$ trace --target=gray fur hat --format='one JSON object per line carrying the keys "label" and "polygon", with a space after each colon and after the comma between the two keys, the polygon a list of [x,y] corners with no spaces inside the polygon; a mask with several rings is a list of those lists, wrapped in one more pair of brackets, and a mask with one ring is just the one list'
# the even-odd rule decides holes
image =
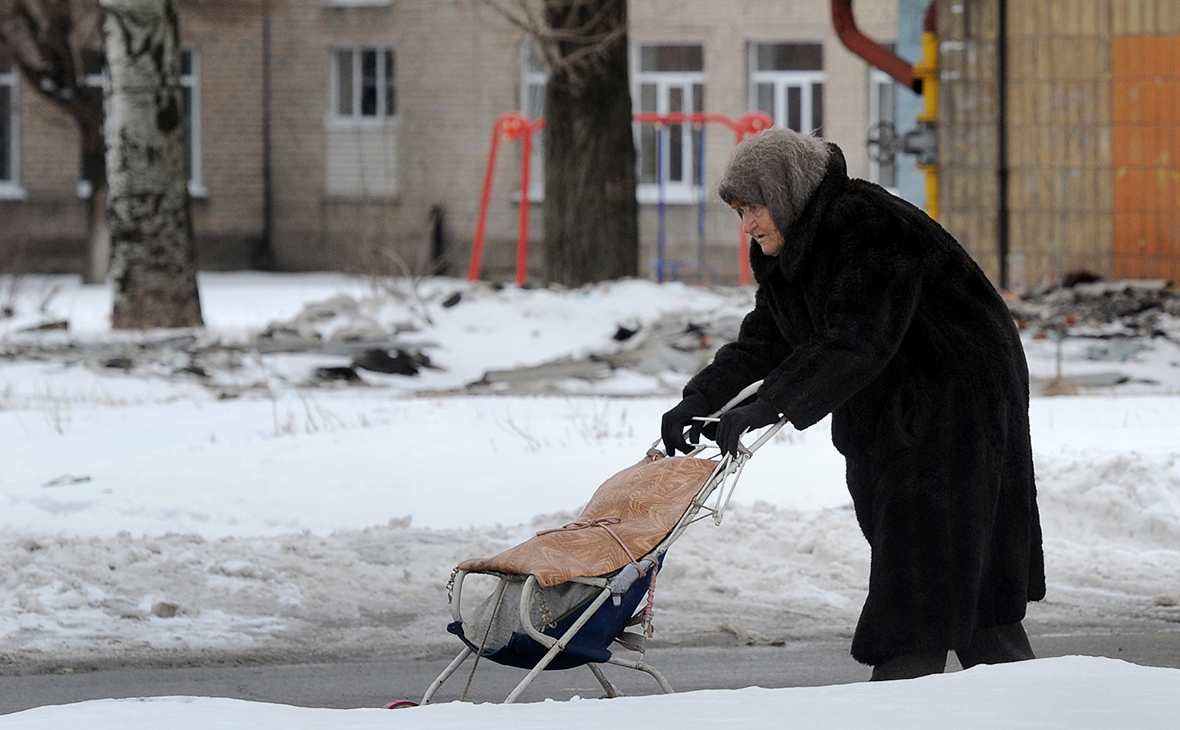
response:
{"label": "gray fur hat", "polygon": [[822,139],[802,134],[789,129],[771,128],[748,137],[736,146],[731,154],[725,170],[717,186],[717,195],[728,204],[741,203],[763,205],[768,209],[777,227],[784,232],[793,224],[824,177],[831,150]]}

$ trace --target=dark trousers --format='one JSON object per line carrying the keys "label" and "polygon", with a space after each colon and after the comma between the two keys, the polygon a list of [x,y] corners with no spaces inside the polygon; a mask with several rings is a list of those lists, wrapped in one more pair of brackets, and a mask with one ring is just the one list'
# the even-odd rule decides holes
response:
{"label": "dark trousers", "polygon": [[[1020,622],[977,630],[970,645],[967,649],[955,652],[964,669],[980,664],[994,664],[1026,660],[1035,658],[1027,636]],[[945,670],[947,650],[920,652],[894,657],[874,666],[871,681],[877,681],[914,678],[927,675],[941,673]]]}

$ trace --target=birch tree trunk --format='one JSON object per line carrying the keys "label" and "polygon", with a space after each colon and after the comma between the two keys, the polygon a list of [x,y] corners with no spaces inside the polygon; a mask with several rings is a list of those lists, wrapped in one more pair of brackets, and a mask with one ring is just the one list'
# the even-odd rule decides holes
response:
{"label": "birch tree trunk", "polygon": [[185,165],[185,140],[177,0],[101,0],[103,37],[109,80],[105,95],[105,126],[108,197],[107,209],[112,253],[110,277],[115,288],[111,324],[116,330],[198,326],[203,325],[196,281],[196,260]]}

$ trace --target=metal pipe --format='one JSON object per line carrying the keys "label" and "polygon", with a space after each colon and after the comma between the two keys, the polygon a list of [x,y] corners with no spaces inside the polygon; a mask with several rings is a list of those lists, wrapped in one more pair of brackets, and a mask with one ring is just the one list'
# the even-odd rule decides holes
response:
{"label": "metal pipe", "polygon": [[261,111],[262,115],[262,207],[262,227],[261,236],[252,253],[252,264],[255,269],[270,270],[275,266],[272,240],[274,236],[273,146],[271,133],[272,121],[271,100],[272,94],[272,12],[270,0],[263,0],[261,21],[262,69]]}
{"label": "metal pipe", "polygon": [[[939,115],[938,72],[938,45],[936,31],[936,3],[931,0],[924,18],[922,42],[923,54],[922,61],[914,66],[914,72],[918,79],[924,100],[923,113],[916,118],[920,128],[935,130]],[[940,211],[939,170],[935,145],[928,155],[919,154],[918,169],[924,172],[926,181],[926,211],[931,218],[938,220]]]}
{"label": "metal pipe", "polygon": [[1007,0],[999,0],[998,8],[997,69],[998,99],[997,110],[997,184],[998,188],[997,233],[998,255],[998,283],[1001,290],[1010,287],[1009,256],[1010,240],[1008,194],[1009,185],[1007,114],[1008,67],[1007,60]]}
{"label": "metal pipe", "polygon": [[831,11],[833,23],[838,37],[849,50],[866,61],[872,66],[881,70],[893,78],[899,83],[917,93],[922,94],[922,80],[916,76],[912,65],[892,51],[873,40],[860,31],[855,22],[852,9],[852,0],[831,0]]}

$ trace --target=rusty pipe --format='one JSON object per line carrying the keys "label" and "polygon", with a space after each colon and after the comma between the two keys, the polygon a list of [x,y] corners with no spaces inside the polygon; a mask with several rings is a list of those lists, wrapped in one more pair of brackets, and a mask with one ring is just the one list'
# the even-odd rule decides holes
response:
{"label": "rusty pipe", "polygon": [[865,35],[856,25],[852,9],[852,0],[831,0],[831,9],[833,24],[838,37],[848,49],[874,67],[879,69],[893,78],[900,84],[920,94],[922,93],[922,81],[915,73],[912,65],[892,51]]}

